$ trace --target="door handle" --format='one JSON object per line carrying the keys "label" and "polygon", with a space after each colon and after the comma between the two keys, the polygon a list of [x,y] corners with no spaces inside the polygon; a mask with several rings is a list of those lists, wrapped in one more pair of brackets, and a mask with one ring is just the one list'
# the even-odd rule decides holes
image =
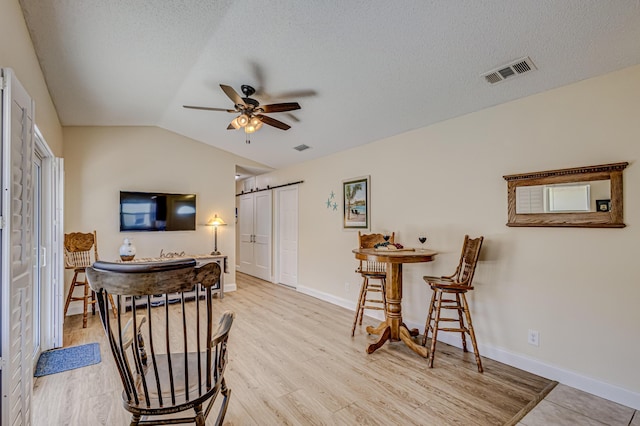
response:
{"label": "door handle", "polygon": [[41,263],[41,267],[45,267],[47,266],[46,261],[46,249],[45,245],[40,247],[41,251],[41,257],[40,261]]}

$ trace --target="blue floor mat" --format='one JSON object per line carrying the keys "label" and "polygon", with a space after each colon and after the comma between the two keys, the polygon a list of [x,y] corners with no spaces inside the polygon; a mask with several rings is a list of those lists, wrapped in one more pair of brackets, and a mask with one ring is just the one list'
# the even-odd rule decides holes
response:
{"label": "blue floor mat", "polygon": [[79,368],[95,364],[101,362],[100,349],[98,342],[66,348],[56,349],[44,352],[40,356],[34,373],[34,377],[39,377]]}

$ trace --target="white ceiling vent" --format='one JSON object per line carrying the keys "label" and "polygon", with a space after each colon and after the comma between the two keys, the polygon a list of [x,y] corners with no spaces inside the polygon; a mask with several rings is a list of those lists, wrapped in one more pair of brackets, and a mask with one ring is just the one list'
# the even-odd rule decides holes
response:
{"label": "white ceiling vent", "polygon": [[537,69],[529,57],[524,57],[486,73],[482,75],[488,83],[493,84],[501,82],[509,78]]}
{"label": "white ceiling vent", "polygon": [[302,151],[309,149],[310,147],[304,144],[294,147],[294,149],[301,152]]}

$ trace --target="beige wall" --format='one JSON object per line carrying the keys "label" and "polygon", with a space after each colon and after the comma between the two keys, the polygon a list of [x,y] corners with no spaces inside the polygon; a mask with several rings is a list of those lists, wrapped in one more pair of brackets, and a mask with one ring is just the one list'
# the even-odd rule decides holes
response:
{"label": "beige wall", "polygon": [[0,0],[0,67],[12,68],[17,77],[35,102],[36,106],[36,124],[55,156],[62,156],[63,143],[61,126],[38,62],[30,36],[28,32],[18,0]]}
{"label": "beige wall", "polygon": [[[64,127],[65,147],[65,232],[87,232],[97,229],[100,257],[104,260],[116,260],[124,237],[131,237],[137,249],[137,257],[156,257],[161,251],[184,251],[190,254],[204,254],[213,251],[213,236],[211,228],[203,225],[216,214],[225,219],[229,226],[219,228],[218,247],[221,252],[229,255],[229,274],[225,276],[226,284],[235,283],[235,225],[234,221],[235,195],[235,164],[254,165],[258,164],[226,152],[156,127]],[[120,233],[119,228],[119,190],[182,193],[194,193],[197,197],[196,231],[152,232],[134,232]]]}
{"label": "beige wall", "polygon": [[[640,230],[640,170],[635,163],[640,155],[640,65],[631,68],[488,109],[380,141],[359,148],[259,176],[258,187],[304,179],[300,189],[299,289],[353,307],[360,283],[351,250],[356,244],[356,232],[341,229],[341,213],[324,207],[332,190],[341,203],[341,180],[370,174],[372,190],[372,231],[395,230],[397,242],[416,247],[419,233],[428,235],[427,246],[441,252],[435,263],[405,266],[403,308],[406,322],[423,327],[429,294],[421,276],[453,272],[464,234],[486,237],[471,299],[474,322],[484,354],[560,378],[565,382],[640,408],[640,333],[640,272],[635,267]],[[625,229],[507,228],[506,174],[626,161],[631,164],[624,172]],[[528,328],[540,331],[540,347],[531,346],[526,342]],[[343,324],[338,332],[348,333],[350,324]]]}

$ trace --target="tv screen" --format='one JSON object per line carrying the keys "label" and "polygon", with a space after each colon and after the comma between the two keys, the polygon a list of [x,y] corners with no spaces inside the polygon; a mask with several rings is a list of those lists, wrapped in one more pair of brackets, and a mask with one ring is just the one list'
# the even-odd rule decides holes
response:
{"label": "tv screen", "polygon": [[151,193],[143,192],[132,192],[120,191],[120,231],[176,231],[195,230],[196,204],[196,194],[188,194]]}

